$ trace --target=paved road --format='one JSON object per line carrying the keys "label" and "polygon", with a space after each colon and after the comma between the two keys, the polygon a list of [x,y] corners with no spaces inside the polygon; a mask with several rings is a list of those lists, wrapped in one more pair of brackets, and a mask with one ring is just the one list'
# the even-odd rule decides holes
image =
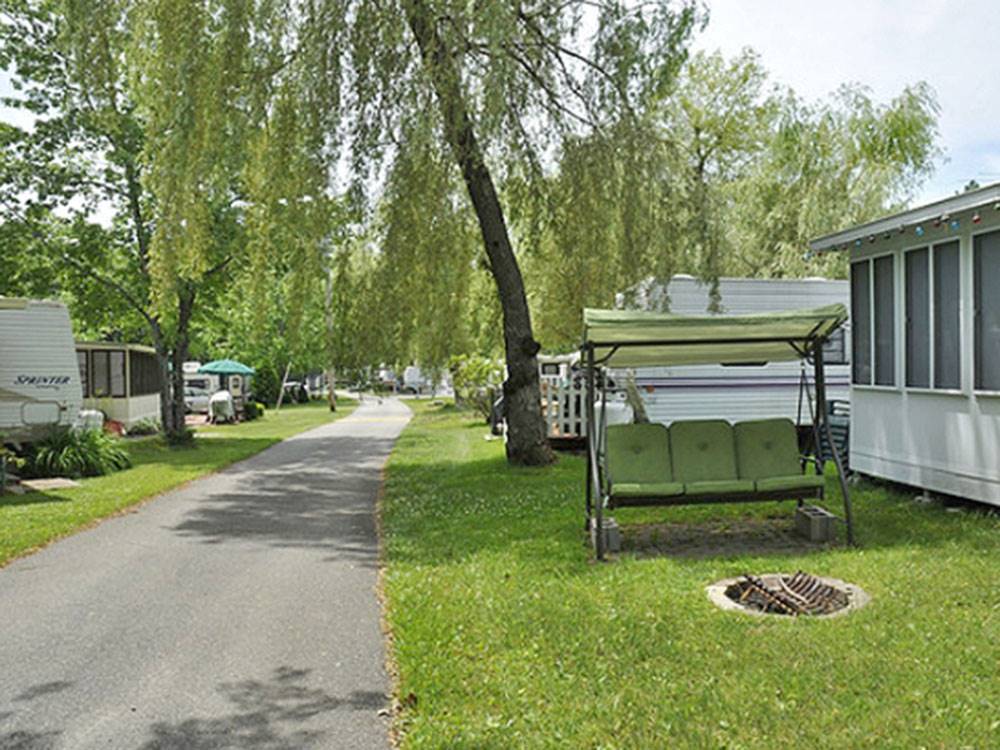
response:
{"label": "paved road", "polygon": [[377,558],[373,511],[382,466],[410,411],[398,401],[367,402],[350,417],[294,437],[246,461],[159,498],[131,514],[109,520],[0,570],[0,749],[47,750],[58,748],[130,748],[184,750],[215,748],[385,748],[387,724],[377,712],[387,704],[383,645],[375,590]]}

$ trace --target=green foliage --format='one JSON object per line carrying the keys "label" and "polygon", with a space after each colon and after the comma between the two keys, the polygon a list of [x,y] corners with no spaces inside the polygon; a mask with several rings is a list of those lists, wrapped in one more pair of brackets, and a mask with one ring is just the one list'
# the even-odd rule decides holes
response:
{"label": "green foliage", "polygon": [[245,404],[244,412],[245,420],[250,421],[263,417],[265,410],[265,405],[257,401],[250,401]]}
{"label": "green foliage", "polygon": [[455,396],[456,405],[471,407],[485,419],[490,417],[493,403],[498,395],[503,378],[503,369],[497,361],[487,357],[474,355],[452,357],[448,364]]}
{"label": "green foliage", "polygon": [[101,430],[63,428],[55,431],[47,437],[31,445],[26,452],[25,472],[31,477],[67,477],[74,478],[100,476],[127,468],[131,465],[129,455],[120,440]]}
{"label": "green foliage", "polygon": [[159,420],[155,418],[147,418],[136,423],[128,429],[128,436],[145,436],[158,434],[161,430],[161,425]]}

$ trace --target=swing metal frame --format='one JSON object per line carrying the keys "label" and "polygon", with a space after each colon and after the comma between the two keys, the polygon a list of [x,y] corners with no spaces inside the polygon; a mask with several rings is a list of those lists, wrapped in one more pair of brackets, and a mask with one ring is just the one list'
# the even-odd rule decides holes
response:
{"label": "swing metal frame", "polygon": [[[587,454],[585,488],[586,528],[594,533],[597,559],[604,560],[604,510],[609,501],[606,459],[606,378],[603,373],[598,384],[597,373],[619,351],[632,347],[719,346],[754,344],[787,344],[800,360],[812,362],[814,371],[815,405],[812,422],[813,449],[817,462],[821,433],[827,438],[835,465],[843,501],[847,542],[852,546],[856,545],[850,494],[845,468],[834,441],[827,412],[823,348],[830,335],[843,321],[832,329],[825,329],[818,323],[807,335],[689,339],[657,339],[622,341],[585,340],[581,348],[581,361],[585,370],[586,394]],[[770,492],[720,499],[720,502],[743,500],[781,500],[781,493]],[[635,504],[650,505],[685,504],[683,500],[663,503],[651,497]],[[601,420],[597,419],[597,401],[600,396]],[[688,502],[706,502],[704,498],[692,498]],[[599,357],[595,354],[598,349],[607,351]]]}

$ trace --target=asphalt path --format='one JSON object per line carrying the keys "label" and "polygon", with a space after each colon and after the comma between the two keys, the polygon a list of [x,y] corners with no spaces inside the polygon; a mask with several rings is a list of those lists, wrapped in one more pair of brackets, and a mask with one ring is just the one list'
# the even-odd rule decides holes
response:
{"label": "asphalt path", "polygon": [[376,590],[377,554],[374,507],[384,461],[411,413],[398,399],[371,400],[346,418],[293,437],[219,473],[194,482],[0,569],[0,749],[49,750],[60,748],[206,749],[387,748],[387,680]]}

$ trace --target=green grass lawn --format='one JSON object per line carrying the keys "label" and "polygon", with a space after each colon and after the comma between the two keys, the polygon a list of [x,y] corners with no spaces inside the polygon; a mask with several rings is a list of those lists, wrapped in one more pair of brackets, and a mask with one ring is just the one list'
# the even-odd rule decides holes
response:
{"label": "green grass lawn", "polygon": [[285,438],[349,413],[357,406],[354,400],[341,400],[339,411],[331,415],[325,402],[283,406],[279,412],[268,410],[261,419],[236,425],[205,426],[197,431],[199,436],[191,446],[171,448],[159,438],[130,439],[127,444],[134,467],[108,476],[80,480],[82,487],[48,492],[0,496],[0,567],[13,558],[178,485],[248,457]]}
{"label": "green grass lawn", "polygon": [[[502,443],[484,441],[485,426],[452,408],[415,404],[418,415],[401,437],[388,467],[383,510],[388,611],[402,705],[396,724],[408,748],[649,748],[1000,747],[1000,518],[977,512],[949,512],[880,486],[861,484],[853,491],[859,549],[835,547],[804,552],[770,551],[695,558],[624,555],[605,565],[593,563],[582,533],[583,460],[567,455],[547,469],[512,469],[505,466]],[[706,583],[743,573],[799,570],[854,581],[874,597],[867,608],[833,620],[763,618],[718,611],[705,597]],[[793,503],[616,511],[619,522],[730,519],[792,514]],[[839,511],[839,495],[830,477],[830,507]]]}

